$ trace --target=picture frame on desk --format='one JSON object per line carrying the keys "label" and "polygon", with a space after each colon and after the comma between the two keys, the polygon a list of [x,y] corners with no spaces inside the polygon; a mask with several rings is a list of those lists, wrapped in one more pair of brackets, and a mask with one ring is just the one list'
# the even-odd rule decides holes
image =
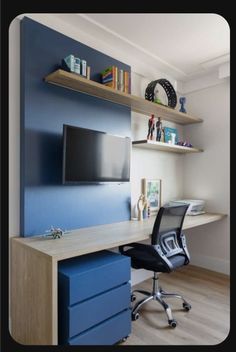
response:
{"label": "picture frame on desk", "polygon": [[142,181],[142,192],[148,201],[150,208],[151,215],[153,215],[157,213],[161,206],[161,180],[159,179],[151,179],[143,178]]}

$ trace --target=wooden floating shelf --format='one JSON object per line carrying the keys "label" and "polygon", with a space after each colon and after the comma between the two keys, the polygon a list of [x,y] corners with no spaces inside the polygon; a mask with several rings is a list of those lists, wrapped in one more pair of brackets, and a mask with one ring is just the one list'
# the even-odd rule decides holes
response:
{"label": "wooden floating shelf", "polygon": [[46,82],[84,93],[93,96],[119,104],[130,107],[132,111],[140,113],[149,116],[153,114],[162,118],[162,119],[184,125],[189,124],[198,123],[203,121],[202,119],[186,114],[165,106],[151,102],[143,98],[122,92],[106,86],[73,73],[59,69],[45,77]]}
{"label": "wooden floating shelf", "polygon": [[157,150],[169,152],[182,153],[193,153],[204,152],[202,151],[204,150],[191,147],[186,147],[177,145],[173,145],[166,143],[149,140],[141,140],[137,141],[133,141],[132,143],[134,147]]}

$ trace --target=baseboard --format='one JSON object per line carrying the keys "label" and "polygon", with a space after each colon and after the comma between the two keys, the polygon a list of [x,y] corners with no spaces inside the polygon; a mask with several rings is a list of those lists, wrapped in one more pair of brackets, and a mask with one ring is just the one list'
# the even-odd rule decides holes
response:
{"label": "baseboard", "polygon": [[218,272],[228,275],[230,275],[230,261],[214,257],[201,255],[199,254],[191,253],[190,256],[190,264],[201,267]]}

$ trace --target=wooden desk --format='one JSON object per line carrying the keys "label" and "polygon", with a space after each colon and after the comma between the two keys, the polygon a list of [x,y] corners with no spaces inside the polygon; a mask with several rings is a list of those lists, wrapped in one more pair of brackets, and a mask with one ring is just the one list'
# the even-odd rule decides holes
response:
{"label": "wooden desk", "polygon": [[[136,221],[129,221],[73,230],[69,234],[65,234],[63,238],[55,240],[43,237],[32,237],[28,238],[16,237],[11,238],[11,305],[12,335],[16,341],[22,344],[56,345],[58,340],[57,333],[58,320],[57,311],[57,297],[58,261],[106,249],[110,249],[123,244],[145,240],[149,238],[151,233],[155,217],[152,217],[142,222]],[[198,216],[186,216],[184,222],[183,229],[187,229],[210,223],[221,219],[227,215],[219,214],[206,213]]]}

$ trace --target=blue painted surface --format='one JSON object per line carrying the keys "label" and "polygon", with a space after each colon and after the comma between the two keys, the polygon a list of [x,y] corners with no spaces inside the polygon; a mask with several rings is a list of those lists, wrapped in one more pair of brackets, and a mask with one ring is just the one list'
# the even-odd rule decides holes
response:
{"label": "blue painted surface", "polygon": [[75,306],[69,308],[69,319],[68,334],[68,338],[72,338],[80,333],[97,324],[126,309],[130,308],[130,284],[128,283],[126,284],[99,295],[93,298],[87,300]]}
{"label": "blue painted surface", "polygon": [[108,251],[101,251],[99,252],[90,254],[60,262],[58,268],[58,290],[59,294],[58,301],[58,316],[59,318],[58,325],[59,344],[113,344],[130,334],[131,328],[130,293],[130,258]]}
{"label": "blue painted surface", "polygon": [[28,236],[41,234],[52,225],[61,227],[68,230],[83,227],[129,220],[130,216],[130,184],[94,185],[62,185],[62,138],[63,124],[67,124],[92,129],[123,136],[131,137],[131,113],[129,108],[80,93],[45,83],[42,78],[60,66],[61,59],[71,53],[86,60],[91,67],[91,79],[99,81],[99,72],[112,64],[130,72],[130,66],[124,64],[87,46],[59,33],[28,18],[24,18],[21,23],[21,235]]}
{"label": "blue painted surface", "polygon": [[100,252],[86,255],[75,258],[72,258],[59,263],[58,269],[59,273],[59,285],[65,290],[63,294],[63,299],[66,305],[72,305],[79,302],[123,284],[130,280],[130,258],[119,254],[107,251],[102,251]]}
{"label": "blue painted surface", "polygon": [[129,335],[131,331],[131,320],[130,318],[131,314],[130,309],[128,309],[104,321],[100,324],[69,340],[69,345],[113,345]]}

